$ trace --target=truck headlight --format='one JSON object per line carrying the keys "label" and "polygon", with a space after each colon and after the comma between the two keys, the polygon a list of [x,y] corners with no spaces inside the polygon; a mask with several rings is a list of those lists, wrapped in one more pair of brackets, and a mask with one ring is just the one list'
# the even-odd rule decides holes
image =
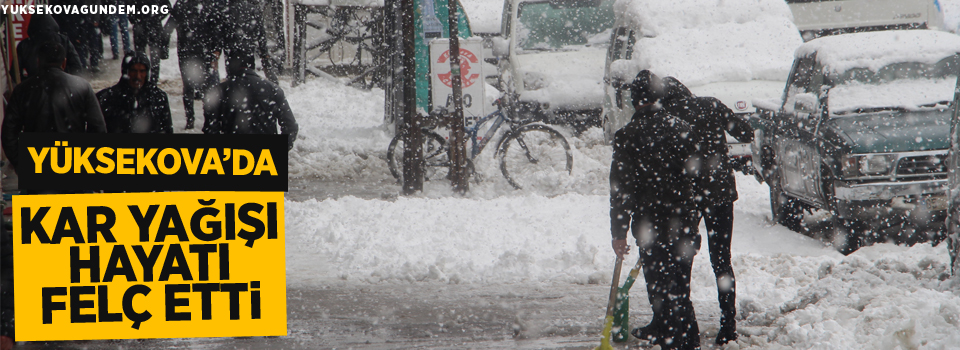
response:
{"label": "truck headlight", "polygon": [[845,177],[872,176],[889,174],[892,169],[897,158],[895,155],[888,154],[868,155],[844,156],[843,171]]}

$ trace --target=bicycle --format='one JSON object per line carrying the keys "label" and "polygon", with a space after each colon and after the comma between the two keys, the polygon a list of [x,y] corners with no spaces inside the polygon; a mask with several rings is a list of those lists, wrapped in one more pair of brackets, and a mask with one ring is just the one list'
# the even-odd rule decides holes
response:
{"label": "bicycle", "polygon": [[[468,172],[474,176],[473,161],[486,147],[502,126],[507,128],[497,144],[495,157],[498,159],[501,172],[511,186],[518,190],[536,185],[555,185],[562,174],[572,174],[573,158],[569,144],[565,137],[554,128],[531,119],[521,120],[509,117],[505,110],[507,104],[502,97],[494,102],[498,109],[477,121],[473,126],[465,126],[465,135],[470,142],[468,146]],[[443,136],[428,128],[423,128],[423,148],[425,181],[447,179],[447,173],[451,163],[447,157],[449,145]],[[387,158],[391,174],[402,184],[402,170],[404,134],[398,133],[389,144]],[[479,132],[487,122],[493,123],[482,137],[478,137]],[[443,110],[430,116],[435,119],[448,117],[447,113]]]}

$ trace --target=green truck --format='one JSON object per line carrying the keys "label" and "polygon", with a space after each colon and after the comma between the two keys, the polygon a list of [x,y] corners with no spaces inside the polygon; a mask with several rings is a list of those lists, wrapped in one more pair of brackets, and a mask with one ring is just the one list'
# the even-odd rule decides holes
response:
{"label": "green truck", "polygon": [[782,98],[778,101],[753,101],[759,112],[751,118],[756,138],[751,146],[757,178],[769,185],[771,213],[775,221],[791,229],[801,230],[804,211],[821,208],[832,213],[833,227],[829,238],[841,253],[848,254],[871,242],[890,239],[883,233],[907,223],[918,232],[934,232],[934,241],[942,240],[946,207],[948,138],[960,59],[960,35],[930,30],[897,30],[837,35],[812,40],[799,47]]}

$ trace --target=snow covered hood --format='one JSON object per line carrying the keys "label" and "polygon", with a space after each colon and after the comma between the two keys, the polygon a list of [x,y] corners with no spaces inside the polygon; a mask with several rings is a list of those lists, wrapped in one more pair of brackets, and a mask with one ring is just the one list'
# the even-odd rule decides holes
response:
{"label": "snow covered hood", "polygon": [[785,81],[791,67],[794,51],[802,42],[799,32],[793,23],[789,8],[783,0],[620,0],[615,5],[619,26],[626,26],[637,31],[637,40],[631,60],[619,60],[611,65],[611,76],[631,80],[640,69],[649,69],[658,75],[675,77],[689,86],[702,85],[714,82],[760,80]]}
{"label": "snow covered hood", "polygon": [[829,92],[829,112],[834,115],[854,110],[889,107],[895,107],[910,110],[919,110],[921,106],[933,104],[940,102],[953,100],[956,81],[956,77],[943,79],[929,79],[897,80],[884,84],[863,84],[859,83],[842,85],[832,88]]}
{"label": "snow covered hood", "polygon": [[713,83],[689,88],[691,92],[698,96],[708,96],[717,98],[736,113],[753,113],[756,109],[753,104],[754,99],[771,99],[780,97],[784,88],[785,81],[761,81],[738,82],[727,82]]}
{"label": "snow covered hood", "polygon": [[931,64],[960,51],[960,36],[947,32],[927,30],[903,30],[899,31],[885,31],[847,34],[825,37],[813,40],[800,46],[796,51],[796,57],[805,57],[815,53],[817,61],[829,72],[843,72],[855,67],[862,67],[875,71],[880,68],[896,62],[919,62]]}
{"label": "snow covered hood", "polygon": [[578,51],[532,53],[516,55],[516,59],[523,70],[520,74],[524,82],[525,92],[520,96],[521,100],[549,102],[551,110],[560,109],[576,109],[601,108],[603,97],[604,58],[606,53],[605,49],[584,48]]}

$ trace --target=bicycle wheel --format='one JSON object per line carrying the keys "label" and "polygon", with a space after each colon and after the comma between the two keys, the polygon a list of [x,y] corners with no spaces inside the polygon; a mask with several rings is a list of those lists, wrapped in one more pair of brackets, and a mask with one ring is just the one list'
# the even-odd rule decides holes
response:
{"label": "bicycle wheel", "polygon": [[[444,138],[435,132],[427,130],[423,130],[423,142],[422,147],[425,164],[424,169],[425,181],[437,179],[445,178],[448,171],[449,163],[447,160],[446,143]],[[403,182],[403,165],[404,139],[403,135],[397,134],[389,144],[387,154],[387,159],[390,171],[393,176],[401,185]]]}
{"label": "bicycle wheel", "polygon": [[535,189],[551,189],[560,184],[562,178],[572,173],[573,159],[569,144],[562,134],[548,126],[541,124],[528,124],[506,135],[501,143],[497,153],[502,173],[508,182],[516,189],[530,188]]}

